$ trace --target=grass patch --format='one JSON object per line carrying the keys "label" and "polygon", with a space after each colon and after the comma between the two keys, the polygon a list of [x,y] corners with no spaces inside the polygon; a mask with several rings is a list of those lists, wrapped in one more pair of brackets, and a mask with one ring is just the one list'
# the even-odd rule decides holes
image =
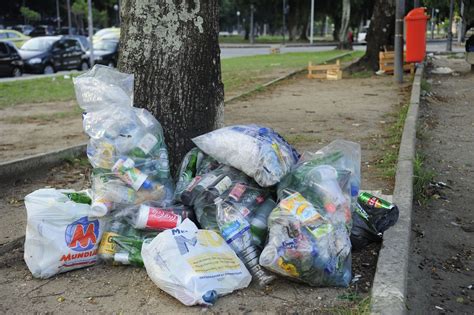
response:
{"label": "grass patch", "polygon": [[432,88],[431,84],[425,79],[422,79],[420,83],[420,85],[421,89],[427,92],[431,92]]}
{"label": "grass patch", "polygon": [[320,138],[313,135],[305,134],[286,134],[288,135],[284,135],[285,140],[289,143],[294,146],[298,146],[300,144],[305,144],[319,142],[322,140]]}
{"label": "grass patch", "polygon": [[413,186],[414,199],[422,203],[424,203],[429,197],[427,194],[427,188],[429,183],[432,182],[435,175],[434,171],[427,169],[424,164],[425,157],[422,153],[417,153],[414,160],[414,182]]}
{"label": "grass patch", "polygon": [[[281,44],[283,41],[283,35],[266,35],[264,36],[259,36],[255,38],[254,43],[259,44]],[[250,44],[250,41],[245,39],[243,35],[232,35],[230,36],[223,36],[219,37],[219,43],[230,44]],[[328,36],[326,37],[315,37],[314,40],[320,42],[327,42],[332,41],[332,36]],[[288,38],[286,35],[285,39],[285,43],[293,44],[296,43],[304,43],[308,44],[310,42],[307,40],[299,40],[288,42]]]}
{"label": "grass patch", "polygon": [[[264,83],[281,76],[282,72],[287,73],[305,67],[309,61],[316,63],[321,63],[345,52],[338,50],[328,50],[330,51],[299,53],[293,53],[239,57],[226,59],[221,60],[222,78],[224,84],[225,94],[230,95],[249,90]],[[19,104],[53,102],[74,100],[75,96],[72,79],[66,79],[62,76],[44,78],[0,83],[0,109]],[[355,52],[342,60],[349,60],[358,57],[361,52]],[[42,117],[38,119],[49,119],[46,117]],[[74,74],[71,76],[76,76],[80,74]]]}
{"label": "grass patch", "polygon": [[[22,80],[0,83],[0,109],[19,104],[30,103],[38,103],[62,101],[67,101],[75,99],[75,96],[73,88],[72,79],[66,79],[62,76],[55,76],[57,77],[52,77],[27,80]],[[80,75],[78,74],[72,74],[70,77]]]}
{"label": "grass patch", "polygon": [[373,74],[373,72],[372,71],[364,70],[362,71],[360,71],[351,73],[351,77],[354,78],[368,78],[372,76]]}
{"label": "grass patch", "polygon": [[370,296],[364,297],[366,298],[362,298],[357,294],[353,295],[355,296],[350,296],[346,299],[351,302],[353,302],[353,304],[349,306],[337,306],[333,308],[323,311],[327,311],[331,314],[342,315],[366,315],[370,314]]}
{"label": "grass patch", "polygon": [[401,138],[402,136],[404,125],[408,110],[408,103],[402,106],[397,114],[397,118],[396,122],[389,127],[388,132],[389,136],[383,145],[386,151],[382,159],[377,162],[376,164],[382,177],[388,179],[392,179],[395,177]]}

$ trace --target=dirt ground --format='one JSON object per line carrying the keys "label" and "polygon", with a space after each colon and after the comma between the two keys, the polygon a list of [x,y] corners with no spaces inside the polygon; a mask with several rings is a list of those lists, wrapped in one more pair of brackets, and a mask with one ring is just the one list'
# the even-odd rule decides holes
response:
{"label": "dirt ground", "polygon": [[[314,288],[280,279],[264,291],[252,285],[248,289],[220,298],[212,308],[191,307],[187,308],[157,288],[149,279],[143,269],[99,265],[95,267],[59,275],[49,280],[37,280],[32,278],[22,258],[23,253],[20,247],[0,256],[0,309],[10,313],[39,311],[80,312],[124,312],[197,313],[205,311],[214,313],[281,312],[295,311],[300,312],[317,311],[331,313],[337,312],[342,307],[351,307],[367,295],[371,286],[377,258],[379,244],[375,244],[353,255],[353,274],[361,277],[348,288]],[[226,124],[243,123],[256,123],[272,126],[300,150],[317,150],[334,139],[342,138],[362,143],[362,185],[364,189],[383,189],[385,193],[391,194],[392,184],[378,177],[374,164],[383,156],[382,145],[387,133],[387,126],[396,119],[393,114],[399,111],[399,105],[407,101],[407,88],[398,89],[390,77],[375,77],[360,79],[347,78],[340,81],[328,81],[308,80],[301,75],[255,95],[226,105]],[[0,187],[0,212],[2,216],[0,223],[0,245],[24,235],[26,217],[22,198],[31,191],[46,186],[79,188],[88,186],[88,167],[78,162],[72,165],[68,164],[55,168],[47,174],[11,185]],[[79,126],[69,133],[83,138],[79,115],[69,123]]]}
{"label": "dirt ground", "polygon": [[427,80],[432,86],[432,92],[421,102],[420,115],[421,136],[418,151],[426,156],[425,168],[434,173],[434,180],[446,183],[450,187],[444,188],[431,187],[428,191],[429,200],[422,204],[415,204],[412,231],[412,254],[410,258],[409,279],[408,283],[409,293],[408,306],[412,314],[472,314],[474,298],[473,290],[474,280],[474,213],[471,208],[474,201],[474,166],[473,162],[474,142],[474,73],[469,72],[469,66],[464,60],[443,57],[435,60],[433,67],[447,66],[456,71],[455,75],[428,75]]}

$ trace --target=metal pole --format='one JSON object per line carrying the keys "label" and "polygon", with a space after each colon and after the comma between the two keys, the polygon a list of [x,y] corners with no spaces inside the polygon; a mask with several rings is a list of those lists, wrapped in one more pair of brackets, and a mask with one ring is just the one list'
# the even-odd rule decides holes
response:
{"label": "metal pole", "polygon": [[324,36],[326,37],[328,33],[328,29],[329,17],[327,16],[325,16],[325,21],[324,32]]}
{"label": "metal pole", "polygon": [[71,16],[71,11],[70,0],[67,0],[67,5],[68,21],[68,31],[69,35],[72,35],[72,31]]}
{"label": "metal pole", "polygon": [[254,6],[255,5],[251,4],[250,9],[251,13],[250,18],[250,43],[253,44],[254,44]]}
{"label": "metal pole", "polygon": [[285,34],[286,24],[285,26],[286,22],[285,20],[286,12],[286,2],[287,1],[283,0],[283,19],[282,30],[283,42],[284,45],[285,41]]}
{"label": "metal pole", "polygon": [[399,83],[403,83],[403,46],[404,48],[403,39],[403,19],[405,8],[405,4],[404,0],[396,0],[396,8],[395,31],[395,49],[394,75],[395,81]]}
{"label": "metal pole", "polygon": [[60,13],[59,6],[59,0],[56,0],[56,4],[57,18],[57,24],[58,30],[60,33],[61,27]]}
{"label": "metal pole", "polygon": [[464,13],[464,4],[463,0],[459,0],[461,1],[460,6],[460,20],[458,26],[458,43],[460,46],[463,40],[463,31],[464,25],[463,27]]}
{"label": "metal pole", "polygon": [[434,39],[434,34],[435,18],[435,10],[436,9],[432,8],[431,21],[430,30],[431,28],[431,39]]}
{"label": "metal pole", "polygon": [[93,40],[93,28],[92,9],[92,0],[88,0],[88,32],[90,44],[90,66],[92,67],[94,64],[94,59]]}
{"label": "metal pole", "polygon": [[313,44],[314,26],[314,0],[311,0],[311,13],[310,35],[310,43]]}
{"label": "metal pole", "polygon": [[452,50],[452,39],[453,35],[452,32],[453,16],[454,4],[454,0],[450,0],[450,11],[449,18],[448,35],[446,51],[451,52]]}

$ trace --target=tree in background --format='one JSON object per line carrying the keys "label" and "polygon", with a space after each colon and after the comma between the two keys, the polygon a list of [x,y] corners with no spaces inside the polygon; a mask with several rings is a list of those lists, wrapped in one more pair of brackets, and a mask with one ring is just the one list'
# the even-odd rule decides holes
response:
{"label": "tree in background", "polygon": [[352,50],[352,42],[349,42],[348,34],[349,28],[350,19],[351,11],[351,7],[350,0],[342,0],[342,6],[341,23],[339,31],[339,41],[338,48],[341,49],[348,49]]}
{"label": "tree in background", "polygon": [[24,17],[25,23],[25,24],[29,24],[31,22],[35,22],[41,20],[41,15],[37,12],[28,8],[28,7],[23,6],[20,8],[20,12],[23,17]]}
{"label": "tree in background", "polygon": [[218,42],[219,17],[218,0],[191,0],[187,1],[177,0],[158,1],[152,0],[123,0],[121,14],[122,19],[121,32],[121,49],[118,66],[121,71],[134,74],[135,80],[134,101],[135,105],[148,109],[162,124],[170,155],[171,169],[175,171],[186,152],[193,146],[191,138],[210,131],[223,124],[223,106],[224,92],[221,80],[220,53]]}
{"label": "tree in background", "polygon": [[395,0],[375,0],[375,3],[372,16],[367,34],[367,47],[365,55],[356,63],[351,66],[351,70],[370,70],[374,71],[378,70],[379,64],[379,53],[385,47],[391,51],[394,44],[395,24]]}

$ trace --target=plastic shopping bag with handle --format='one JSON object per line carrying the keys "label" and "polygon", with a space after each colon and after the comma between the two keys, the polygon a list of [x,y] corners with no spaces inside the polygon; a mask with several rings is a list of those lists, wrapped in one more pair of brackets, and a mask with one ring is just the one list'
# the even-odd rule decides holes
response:
{"label": "plastic shopping bag with handle", "polygon": [[93,265],[97,262],[97,250],[102,235],[103,223],[101,218],[91,217],[90,196],[84,192],[75,192],[71,190],[41,189],[33,192],[25,197],[25,204],[27,211],[27,222],[24,257],[26,263],[33,276],[39,278],[48,278],[56,274]]}
{"label": "plastic shopping bag with handle", "polygon": [[205,305],[212,305],[218,297],[248,286],[251,280],[251,276],[245,266],[217,232],[206,230],[199,230],[192,221],[186,219],[177,228],[164,231],[157,236],[148,244],[144,243],[142,249],[142,256],[146,270],[151,279],[158,287],[174,297],[187,306],[198,304]]}

